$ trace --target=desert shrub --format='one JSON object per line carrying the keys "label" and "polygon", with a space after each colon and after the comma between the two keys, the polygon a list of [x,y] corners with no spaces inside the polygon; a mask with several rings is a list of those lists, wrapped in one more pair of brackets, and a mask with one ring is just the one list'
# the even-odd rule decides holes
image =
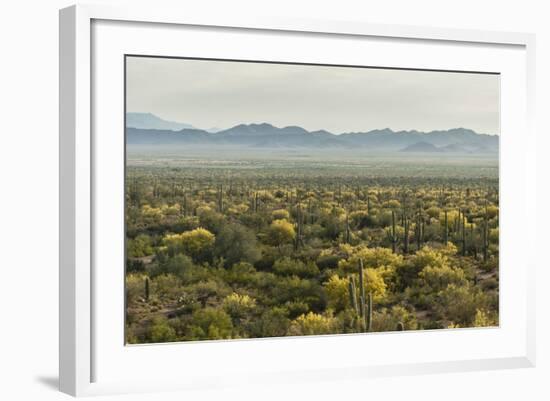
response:
{"label": "desert shrub", "polygon": [[129,273],[142,273],[146,271],[146,269],[145,265],[143,261],[138,259],[131,259],[127,258],[126,263],[126,272]]}
{"label": "desert shrub", "polygon": [[443,267],[449,265],[449,260],[447,256],[443,252],[437,251],[431,248],[426,246],[421,249],[416,253],[412,259],[412,262],[415,267],[422,269],[427,266],[438,267]]}
{"label": "desert shrub", "polygon": [[241,318],[253,311],[256,307],[256,303],[255,299],[247,295],[241,295],[236,293],[232,293],[223,299],[222,306],[225,311],[233,318]]}
{"label": "desert shrub", "polygon": [[205,260],[209,257],[214,245],[215,237],[211,232],[203,228],[198,228],[191,231],[187,231],[180,234],[168,234],[163,238],[163,242],[168,248],[169,254],[174,255],[180,253],[184,253],[196,260]]}
{"label": "desert shrub", "polygon": [[473,323],[473,327],[491,327],[498,326],[498,317],[496,313],[490,313],[483,309],[477,309],[476,312]]}
{"label": "desert shrub", "polygon": [[231,289],[228,285],[218,280],[211,279],[206,281],[200,282],[184,287],[182,292],[189,295],[199,302],[204,306],[208,304],[213,303],[223,298],[231,293]]}
{"label": "desert shrub", "polygon": [[275,246],[280,246],[286,243],[292,242],[296,235],[293,225],[289,221],[282,219],[284,220],[274,220],[269,227],[266,236],[266,240],[268,244]]}
{"label": "desert shrub", "polygon": [[327,306],[337,312],[346,309],[350,304],[349,282],[349,278],[341,278],[337,275],[332,275],[328,281],[324,285],[325,290],[327,295]]}
{"label": "desert shrub", "polygon": [[497,206],[491,205],[487,207],[486,212],[487,210],[487,216],[490,218],[488,219],[492,219],[498,216],[499,212],[499,208]]}
{"label": "desert shrub", "polygon": [[132,258],[138,258],[151,255],[153,254],[153,249],[151,239],[148,235],[144,234],[140,234],[133,239],[128,239],[127,244],[127,257]]}
{"label": "desert shrub", "polygon": [[205,210],[197,212],[199,216],[201,226],[203,227],[212,233],[218,233],[221,228],[224,224],[224,218],[223,214],[214,211],[210,209],[205,209]]}
{"label": "desert shrub", "polygon": [[271,214],[272,219],[275,220],[288,220],[290,217],[290,215],[288,211],[284,209],[277,209],[279,210],[274,210]]}
{"label": "desert shrub", "polygon": [[[373,269],[369,268],[364,270],[365,290],[366,294],[372,293],[374,303],[375,302],[382,302],[385,298],[387,294],[387,286],[384,281],[382,273],[380,269]],[[356,284],[359,285],[359,274],[354,274]]]}
{"label": "desert shrub", "polygon": [[261,316],[255,329],[259,336],[264,337],[276,337],[286,335],[290,325],[290,321],[288,318],[288,310],[283,307],[275,307],[266,310]]}
{"label": "desert shrub", "polygon": [[498,280],[495,278],[491,278],[481,281],[480,285],[483,290],[485,291],[490,290],[494,290],[498,289],[499,285]]}
{"label": "desert shrub", "polygon": [[232,338],[233,325],[230,317],[224,310],[208,307],[206,308],[197,310],[193,313],[190,324],[188,327],[186,338],[190,340],[219,339],[227,339]]}
{"label": "desert shrub", "polygon": [[125,279],[126,291],[127,303],[132,304],[136,302],[140,299],[143,299],[145,295],[145,280],[146,276],[141,274],[127,274]]}
{"label": "desert shrub", "polygon": [[376,215],[376,225],[379,227],[387,227],[391,225],[392,223],[392,216],[391,211],[387,210],[381,210],[383,211],[379,211]]}
{"label": "desert shrub", "polygon": [[424,292],[436,293],[446,288],[448,285],[453,284],[460,286],[466,284],[466,279],[463,271],[460,269],[453,268],[447,265],[435,266],[427,265],[419,274],[418,284]]}
{"label": "desert shrub", "polygon": [[298,336],[299,335],[317,335],[334,333],[337,326],[337,320],[330,314],[326,315],[316,314],[310,311],[308,314],[302,315],[291,322],[288,332],[288,335]]}
{"label": "desert shrub", "polygon": [[319,274],[319,270],[316,264],[312,262],[305,263],[299,260],[285,257],[276,261],[273,266],[273,270],[278,274],[283,275],[295,275],[301,277],[314,277]]}
{"label": "desert shrub", "polygon": [[189,256],[181,254],[177,254],[177,255],[159,260],[159,263],[151,269],[151,276],[155,277],[162,274],[170,274],[179,277],[184,277],[189,271],[193,269],[194,265],[192,260]]}
{"label": "desert shrub", "polygon": [[214,249],[214,254],[219,257],[223,257],[227,267],[239,262],[244,262],[253,263],[260,259],[261,253],[257,246],[257,241],[254,232],[240,224],[235,223],[224,225],[216,237]]}
{"label": "desert shrub", "polygon": [[398,323],[402,323],[405,330],[416,330],[418,326],[415,314],[404,307],[400,305],[395,305],[389,309],[385,308],[378,310],[375,309],[373,315],[372,330],[376,332],[385,331],[396,331],[397,329]]}
{"label": "desert shrub", "polygon": [[227,271],[224,276],[227,283],[231,285],[237,285],[245,287],[251,286],[255,285],[257,277],[256,270],[250,263],[241,262],[235,264],[230,268]]}
{"label": "desert shrub", "polygon": [[434,306],[439,315],[444,319],[457,324],[463,327],[468,327],[472,325],[479,305],[476,298],[476,292],[468,285],[458,286],[454,284],[450,284],[447,288],[443,290],[438,294],[436,302]]}
{"label": "desert shrub", "polygon": [[499,242],[499,228],[494,228],[489,230],[489,241],[494,244],[498,244]]}
{"label": "desert shrub", "polygon": [[435,206],[432,206],[426,210],[426,213],[432,218],[439,218],[441,213],[441,209]]}
{"label": "desert shrub", "polygon": [[200,227],[200,222],[198,217],[196,216],[190,216],[188,217],[180,217],[177,221],[172,227],[174,232],[177,233],[181,233],[187,231],[191,231]]}
{"label": "desert shrub", "polygon": [[323,310],[326,305],[326,298],[325,293],[321,285],[315,281],[306,279],[302,279],[296,276],[281,276],[280,278],[275,280],[271,288],[267,289],[269,295],[273,302],[281,304],[291,301],[300,301],[306,303],[310,309],[316,311]]}
{"label": "desert shrub", "polygon": [[291,318],[295,318],[299,316],[308,312],[309,310],[309,305],[306,303],[302,301],[287,301],[284,305],[284,306],[287,311],[288,316]]}
{"label": "desert shrub", "polygon": [[180,293],[182,289],[181,284],[181,280],[177,277],[171,274],[162,274],[155,277],[152,281],[152,293],[153,293],[162,300],[165,300],[177,298]]}
{"label": "desert shrub", "polygon": [[364,267],[368,267],[375,268],[383,266],[397,266],[403,263],[403,259],[402,255],[394,254],[391,249],[379,247],[375,248],[360,247],[353,250],[348,258],[340,261],[338,265],[341,269],[349,271],[358,271],[359,260],[362,260]]}
{"label": "desert shrub", "polygon": [[177,340],[176,332],[174,328],[170,326],[167,319],[163,317],[156,317],[152,322],[150,328],[150,341],[154,343],[172,342]]}
{"label": "desert shrub", "polygon": [[338,262],[339,262],[341,258],[337,255],[324,255],[326,256],[321,256],[317,259],[316,263],[319,269],[321,270],[330,269],[334,269],[338,267]]}

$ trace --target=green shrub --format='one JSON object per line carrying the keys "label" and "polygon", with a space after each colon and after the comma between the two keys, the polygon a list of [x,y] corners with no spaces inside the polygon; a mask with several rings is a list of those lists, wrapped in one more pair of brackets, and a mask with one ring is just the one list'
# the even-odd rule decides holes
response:
{"label": "green shrub", "polygon": [[190,340],[203,340],[207,339],[211,340],[232,338],[233,325],[230,316],[224,311],[220,309],[212,308],[209,307],[195,311],[192,316],[190,325],[188,329],[186,338]]}
{"label": "green shrub", "polygon": [[337,321],[331,314],[325,315],[317,314],[310,312],[307,314],[300,316],[291,323],[287,334],[293,336],[306,335],[317,335],[334,333],[337,326]]}
{"label": "green shrub", "polygon": [[176,332],[174,328],[169,325],[167,319],[163,318],[155,318],[152,323],[150,330],[150,338],[151,342],[156,343],[171,342],[177,340]]}
{"label": "green shrub", "polygon": [[314,277],[319,274],[319,270],[317,266],[314,262],[308,262],[307,264],[299,260],[286,257],[275,261],[273,266],[273,270],[278,274],[283,275],[295,275],[301,277]]}

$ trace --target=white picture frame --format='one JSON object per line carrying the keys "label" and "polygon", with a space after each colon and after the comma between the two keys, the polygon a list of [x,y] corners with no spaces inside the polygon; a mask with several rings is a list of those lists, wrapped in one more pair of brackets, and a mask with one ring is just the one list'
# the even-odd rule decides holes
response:
{"label": "white picture frame", "polygon": [[[318,36],[327,41],[337,37],[341,44],[364,39],[385,40],[385,45],[416,46],[427,56],[425,61],[415,61],[420,68],[429,68],[436,46],[438,52],[475,52],[480,57],[453,64],[452,56],[436,65],[445,70],[474,70],[507,68],[504,95],[516,91],[518,99],[503,100],[502,111],[504,116],[501,157],[501,179],[509,180],[501,194],[504,205],[501,244],[511,243],[514,239],[513,228],[533,230],[536,206],[526,201],[535,198],[535,134],[532,127],[534,104],[534,36],[530,34],[367,24],[362,22],[301,20],[289,18],[240,18],[188,14],[183,10],[165,10],[154,8],[114,8],[103,6],[79,5],[60,10],[60,390],[74,396],[179,389],[198,389],[216,386],[244,385],[248,382],[283,383],[295,380],[325,380],[329,378],[361,378],[392,375],[508,368],[535,366],[535,351],[534,258],[530,243],[524,241],[504,255],[511,261],[524,252],[520,267],[503,276],[501,303],[510,315],[503,315],[501,328],[483,330],[467,329],[444,333],[424,332],[367,336],[333,336],[196,343],[184,349],[180,343],[125,348],[118,336],[111,345],[103,328],[124,316],[120,311],[110,316],[102,312],[111,294],[100,303],[94,297],[95,291],[108,285],[108,275],[96,273],[97,263],[114,254],[97,252],[106,215],[96,194],[117,186],[116,175],[109,183],[105,174],[123,163],[123,154],[115,150],[120,143],[93,137],[100,127],[122,127],[116,117],[109,119],[94,102],[105,95],[101,85],[106,83],[121,91],[119,78],[108,78],[108,69],[120,62],[119,55],[129,53],[124,46],[153,55],[154,49],[130,45],[146,28],[149,41],[138,46],[154,46],[160,39],[191,27],[214,38],[231,32],[243,36],[260,34],[273,51],[283,47],[281,36],[310,39]],[[456,346],[455,352],[421,360],[412,353],[408,358],[375,356],[353,363],[338,360],[344,341],[354,347],[371,342],[378,348],[393,343],[396,351],[423,345],[445,348]],[[181,358],[182,349],[187,354],[185,377],[145,372],[144,377],[132,379],[133,368],[140,359],[158,367],[159,361]],[[204,364],[193,365],[202,354],[208,359],[220,354],[227,364],[214,371]],[[285,369],[285,359],[275,357],[286,352],[298,356],[292,369]],[[383,64],[400,67],[399,55],[389,58]],[[480,348],[467,353],[461,344],[478,343]],[[320,347],[328,351],[325,360],[317,360],[315,356]],[[271,359],[271,368],[261,365],[264,355]],[[352,57],[351,50],[344,50],[338,55],[332,57]],[[513,184],[522,184],[522,191],[513,192]],[[176,48],[167,43],[161,54]],[[492,348],[481,349],[483,344],[495,344]],[[231,47],[227,46],[224,54],[231,54]],[[483,55],[495,48],[495,54]],[[120,100],[121,92],[112,100]],[[511,306],[510,297],[517,301]]]}

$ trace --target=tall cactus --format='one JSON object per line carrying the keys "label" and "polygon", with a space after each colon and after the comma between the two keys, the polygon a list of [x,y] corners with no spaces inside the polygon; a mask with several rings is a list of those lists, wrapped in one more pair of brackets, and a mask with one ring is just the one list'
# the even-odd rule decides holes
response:
{"label": "tall cactus", "polygon": [[183,202],[181,206],[180,207],[180,213],[185,217],[187,217],[188,213],[187,206],[187,197],[185,192],[183,195]]}
{"label": "tall cactus", "polygon": [[223,184],[220,184],[219,188],[218,189],[218,211],[221,213],[223,213]]}
{"label": "tall cactus", "polygon": [[449,231],[448,226],[448,213],[446,209],[444,212],[444,244],[447,245],[448,243],[448,235]]}
{"label": "tall cactus", "polygon": [[466,219],[464,212],[462,214],[462,256],[466,256],[466,237],[465,233]]}
{"label": "tall cactus", "polygon": [[254,192],[253,196],[251,200],[251,209],[255,214],[256,212],[257,214],[259,201],[258,192]]}
{"label": "tall cactus", "polygon": [[296,214],[297,212],[296,221],[296,229],[295,246],[295,250],[299,250],[297,249],[302,245],[303,241],[303,217],[300,203],[298,203],[297,205]]}
{"label": "tall cactus", "polygon": [[368,191],[367,192],[367,214],[370,215],[371,215],[371,206],[370,197]]}
{"label": "tall cactus", "polygon": [[372,330],[372,323],[373,305],[373,301],[372,292],[369,292],[368,297],[368,312],[366,318],[366,331],[369,332]]}
{"label": "tall cactus", "polygon": [[349,285],[348,283],[349,288],[350,304],[356,314],[359,314],[356,292],[355,280],[353,276],[351,276],[349,280]]}
{"label": "tall cactus", "polygon": [[366,308],[366,304],[367,300],[365,296],[365,280],[363,274],[363,259],[359,259],[359,290],[361,295],[359,296],[360,306],[360,315],[362,320],[362,324],[365,330],[367,329],[366,318],[367,312]]}
{"label": "tall cactus", "polygon": [[404,255],[409,253],[409,239],[410,221],[408,217],[403,212],[403,219],[404,221],[403,226],[404,230],[403,243],[403,251]]}
{"label": "tall cactus", "polygon": [[470,223],[470,244],[471,252],[475,260],[476,259],[477,261],[477,249],[476,245],[474,227],[474,222]]}
{"label": "tall cactus", "polygon": [[392,221],[391,232],[389,235],[390,241],[392,245],[392,253],[396,253],[397,245],[397,240],[398,242],[396,231],[395,211],[392,210]]}
{"label": "tall cactus", "polygon": [[134,177],[130,186],[129,191],[129,195],[133,205],[138,208],[140,204],[140,194],[136,177]]}
{"label": "tall cactus", "polygon": [[150,293],[150,281],[148,277],[146,277],[145,280],[144,288],[145,296],[145,301],[147,302],[149,301]]}
{"label": "tall cactus", "polygon": [[488,217],[487,208],[487,204],[485,204],[485,212],[483,228],[483,260],[485,264],[488,260],[488,250],[489,242],[488,238],[489,236]]}
{"label": "tall cactus", "polygon": [[423,234],[422,232],[423,228],[422,215],[421,211],[421,207],[418,208],[416,226],[415,230],[416,238],[416,244],[417,252],[419,249],[420,251]]}
{"label": "tall cactus", "polygon": [[349,215],[347,211],[346,209],[345,231],[344,241],[347,245],[348,244],[351,242],[351,235],[349,221]]}

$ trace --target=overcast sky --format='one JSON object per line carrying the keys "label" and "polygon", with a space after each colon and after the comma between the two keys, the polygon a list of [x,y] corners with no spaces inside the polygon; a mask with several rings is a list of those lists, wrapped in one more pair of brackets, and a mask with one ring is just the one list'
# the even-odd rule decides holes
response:
{"label": "overcast sky", "polygon": [[127,57],[127,112],[150,112],[164,119],[190,124],[198,128],[228,128],[241,123],[270,123],[276,126],[298,125],[310,131],[324,129],[336,133],[363,131],[375,129],[412,130],[428,131],[461,127],[470,128],[480,133],[499,134],[499,77],[495,75],[339,67],[314,66],[135,57]]}

